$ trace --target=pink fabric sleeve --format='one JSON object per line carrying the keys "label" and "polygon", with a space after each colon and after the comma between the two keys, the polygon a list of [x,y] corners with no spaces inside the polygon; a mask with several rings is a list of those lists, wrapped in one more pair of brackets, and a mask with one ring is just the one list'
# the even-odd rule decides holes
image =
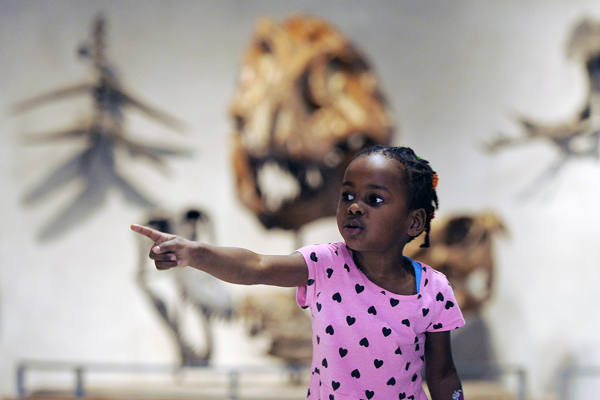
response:
{"label": "pink fabric sleeve", "polygon": [[308,279],[306,284],[297,288],[296,299],[299,305],[304,308],[311,306],[315,295],[315,283],[316,271],[315,267],[316,263],[313,259],[317,259],[318,255],[317,256],[319,245],[311,245],[300,248],[298,251],[304,258],[308,267]]}
{"label": "pink fabric sleeve", "polygon": [[465,325],[465,321],[462,314],[455,297],[452,288],[445,275],[428,267],[433,272],[434,280],[433,284],[434,288],[432,295],[436,297],[432,300],[435,305],[430,326],[425,330],[429,332],[446,331],[456,329]]}

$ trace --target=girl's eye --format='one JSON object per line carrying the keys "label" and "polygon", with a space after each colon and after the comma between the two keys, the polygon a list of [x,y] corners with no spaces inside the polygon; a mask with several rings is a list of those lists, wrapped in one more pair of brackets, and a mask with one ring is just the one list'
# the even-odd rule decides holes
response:
{"label": "girl's eye", "polygon": [[342,193],[342,200],[347,201],[353,201],[355,198],[353,194],[345,192],[346,193]]}
{"label": "girl's eye", "polygon": [[373,194],[372,194],[368,196],[367,201],[368,199],[368,204],[374,205],[378,205],[378,204],[383,202],[383,198],[381,196]]}

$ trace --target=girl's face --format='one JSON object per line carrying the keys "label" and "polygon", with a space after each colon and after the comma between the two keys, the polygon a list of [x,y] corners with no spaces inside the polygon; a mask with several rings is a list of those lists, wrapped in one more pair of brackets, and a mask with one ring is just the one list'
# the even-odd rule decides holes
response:
{"label": "girl's face", "polygon": [[408,194],[404,183],[404,178],[401,164],[394,159],[378,154],[372,154],[359,157],[351,162],[346,171],[337,210],[337,222],[339,230],[349,248],[355,251],[388,253],[392,255],[399,255],[411,236],[417,236],[424,228],[425,213],[423,209],[415,210],[408,210]]}

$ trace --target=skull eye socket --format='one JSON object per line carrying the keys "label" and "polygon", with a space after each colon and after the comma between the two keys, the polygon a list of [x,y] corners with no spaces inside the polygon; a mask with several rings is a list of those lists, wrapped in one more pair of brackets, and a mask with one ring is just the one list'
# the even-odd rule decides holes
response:
{"label": "skull eye socket", "polygon": [[147,223],[149,227],[168,233],[172,232],[172,228],[170,223],[168,219],[166,218],[161,218],[157,219],[150,219]]}
{"label": "skull eye socket", "polygon": [[234,121],[235,119],[235,128],[237,133],[241,133],[244,131],[245,125],[245,120],[243,117],[239,116],[235,116]]}
{"label": "skull eye socket", "polygon": [[300,77],[298,81],[298,84],[302,98],[302,102],[304,105],[308,114],[312,114],[321,108],[321,104],[318,104],[312,91],[310,81],[310,71],[306,70]]}
{"label": "skull eye socket", "polygon": [[264,39],[262,40],[260,40],[258,44],[262,52],[266,54],[271,54],[273,53],[271,44]]}
{"label": "skull eye socket", "polygon": [[201,220],[205,218],[202,212],[198,210],[194,209],[190,209],[185,213],[184,220],[187,221],[192,221]]}
{"label": "skull eye socket", "polygon": [[449,222],[446,228],[446,239],[444,244],[449,245],[455,245],[463,242],[469,233],[474,221],[470,218],[466,217],[461,217],[453,219]]}
{"label": "skull eye socket", "polygon": [[329,69],[331,73],[340,72],[344,72],[359,75],[367,71],[368,71],[369,67],[365,60],[357,57],[354,57],[350,59],[347,57],[343,58],[338,56],[331,59],[329,63]]}

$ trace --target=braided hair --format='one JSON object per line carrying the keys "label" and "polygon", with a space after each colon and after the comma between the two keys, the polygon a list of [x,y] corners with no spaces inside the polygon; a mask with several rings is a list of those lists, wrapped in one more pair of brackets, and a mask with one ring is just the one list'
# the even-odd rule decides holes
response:
{"label": "braided hair", "polygon": [[[365,155],[380,154],[395,160],[402,166],[403,174],[409,197],[409,209],[414,210],[422,208],[426,211],[425,235],[424,242],[420,247],[429,247],[430,244],[429,237],[431,226],[431,221],[438,206],[438,199],[435,187],[437,184],[437,175],[434,170],[430,167],[429,162],[417,156],[411,148],[376,145],[371,147],[366,148],[357,154],[356,158]],[[415,238],[413,236],[409,241]]]}

